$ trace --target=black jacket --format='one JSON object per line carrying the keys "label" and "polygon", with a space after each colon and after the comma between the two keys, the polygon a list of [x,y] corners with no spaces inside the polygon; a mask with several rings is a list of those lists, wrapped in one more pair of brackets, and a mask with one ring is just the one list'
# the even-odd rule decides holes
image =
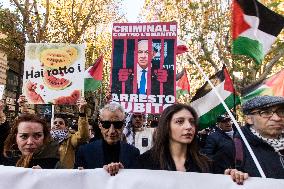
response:
{"label": "black jacket", "polygon": [[[34,154],[30,162],[28,167],[31,168],[38,165],[43,169],[50,169],[59,168],[60,166],[59,161],[58,144],[55,142],[51,142],[46,145],[38,152]],[[21,156],[20,152],[16,153],[12,153],[8,154],[10,156],[6,158],[4,158],[3,165],[8,166],[16,166],[17,161],[19,160]]]}
{"label": "black jacket", "polygon": [[[153,158],[152,154],[152,150],[151,149],[147,151],[139,156],[136,161],[135,164],[134,168],[139,169],[161,170],[162,170],[158,160]],[[195,163],[191,157],[192,156],[189,156],[185,163],[185,167],[187,172],[202,172],[201,168]],[[170,158],[168,162],[169,162],[168,168],[164,170],[175,171],[176,171],[176,168],[173,160]],[[212,166],[211,166],[209,162],[209,170],[206,172],[213,172]]]}
{"label": "black jacket", "polygon": [[3,154],[4,143],[9,133],[10,129],[9,123],[6,120],[4,123],[0,125],[0,164],[3,164],[4,159]]}
{"label": "black jacket", "polygon": [[214,162],[215,173],[224,174],[225,169],[230,168],[234,168],[235,166],[234,153],[235,155],[235,148],[233,139],[229,136],[223,131],[217,127],[216,128],[214,133],[209,134],[207,138],[206,139],[205,145],[202,149],[202,153],[203,153],[213,160]]}
{"label": "black jacket", "polygon": [[[102,168],[104,165],[105,160],[104,156],[103,145],[103,140],[97,140],[93,142],[79,147],[79,149],[77,152],[75,160],[75,168],[82,167],[86,169]],[[125,168],[132,168],[134,162],[140,153],[138,149],[124,142],[120,142],[120,148],[119,161],[123,164]]]}
{"label": "black jacket", "polygon": [[[261,166],[267,178],[268,177],[269,178],[284,179],[284,165],[282,164],[280,159],[281,157],[278,153],[276,153],[272,147],[262,140],[257,137],[251,132],[249,128],[251,126],[247,125],[246,126],[242,128],[242,130],[251,147]],[[242,167],[241,167],[243,171],[248,173],[250,177],[259,177],[261,176],[258,171],[255,164],[248,151],[244,144],[243,143],[244,154],[244,158],[243,162]],[[282,155],[282,160],[284,160],[284,158]]]}

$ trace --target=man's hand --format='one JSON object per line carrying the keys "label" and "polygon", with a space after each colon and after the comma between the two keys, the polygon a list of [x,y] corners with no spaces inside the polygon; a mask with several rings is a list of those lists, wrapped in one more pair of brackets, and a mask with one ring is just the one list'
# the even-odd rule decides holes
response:
{"label": "man's hand", "polygon": [[112,97],[111,91],[110,90],[106,92],[105,97],[105,101],[107,102],[111,101]]}
{"label": "man's hand", "polygon": [[79,113],[85,113],[85,110],[87,103],[84,97],[80,98],[77,102],[77,106],[78,106]]}
{"label": "man's hand", "polygon": [[27,101],[26,97],[24,95],[20,95],[18,101],[17,101],[19,105],[19,106],[23,106],[26,105]]}
{"label": "man's hand", "polygon": [[120,169],[124,169],[124,167],[122,163],[120,162],[116,163],[111,163],[107,165],[104,165],[103,167],[111,176],[115,176],[119,171]]}
{"label": "man's hand", "polygon": [[27,100],[25,96],[24,95],[20,95],[18,101],[17,101],[21,109],[21,113],[28,113],[29,112],[28,109]]}
{"label": "man's hand", "polygon": [[157,76],[157,80],[162,83],[165,82],[167,82],[167,79],[168,75],[167,70],[163,69],[158,69],[154,70],[155,75]]}
{"label": "man's hand", "polygon": [[127,69],[123,68],[124,69],[120,69],[118,74],[119,76],[119,81],[123,82],[127,81],[129,76],[132,72],[132,70],[131,69]]}
{"label": "man's hand", "polygon": [[226,175],[231,175],[231,177],[233,180],[235,182],[240,185],[242,185],[243,184],[245,180],[247,180],[249,176],[248,173],[245,173],[241,171],[239,171],[236,169],[226,169],[224,173]]}

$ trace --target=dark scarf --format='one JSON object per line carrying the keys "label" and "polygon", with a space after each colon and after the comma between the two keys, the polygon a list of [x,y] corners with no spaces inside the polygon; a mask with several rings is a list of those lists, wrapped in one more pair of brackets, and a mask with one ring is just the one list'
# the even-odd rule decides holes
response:
{"label": "dark scarf", "polygon": [[113,162],[119,162],[120,148],[120,142],[115,143],[117,144],[110,145],[104,140],[103,139],[103,144],[104,160],[104,165],[106,165]]}

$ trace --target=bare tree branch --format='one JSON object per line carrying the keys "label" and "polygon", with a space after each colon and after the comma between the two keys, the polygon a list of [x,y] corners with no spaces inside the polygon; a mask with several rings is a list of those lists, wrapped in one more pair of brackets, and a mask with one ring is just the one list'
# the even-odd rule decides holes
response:
{"label": "bare tree branch", "polygon": [[95,5],[95,0],[92,1],[92,6],[87,16],[84,20],[83,24],[80,30],[75,36],[75,37],[72,41],[73,43],[77,42],[77,41],[85,30],[88,23],[90,19],[93,14],[93,12]]}
{"label": "bare tree branch", "polygon": [[[79,7],[78,12],[76,18],[76,20],[75,25],[77,29],[77,33],[79,33],[78,29],[79,27],[79,23],[80,17],[82,13],[82,9],[83,3],[85,1],[82,1]],[[92,8],[94,6],[93,4]],[[93,3],[94,5],[94,2]]]}
{"label": "bare tree branch", "polygon": [[24,9],[20,4],[18,0],[13,0],[13,1],[18,9],[19,9],[23,17],[25,14],[25,10]]}
{"label": "bare tree branch", "polygon": [[230,64],[229,60],[225,57],[224,52],[224,51],[219,43],[215,43],[218,50],[219,51],[217,51],[220,58],[220,60],[224,61],[225,65],[227,65],[227,68]]}
{"label": "bare tree branch", "polygon": [[211,63],[215,70],[216,71],[219,69],[217,65],[212,58],[211,54],[213,54],[209,51],[204,38],[202,37],[204,36],[200,36],[199,40],[200,38],[201,47],[204,52],[204,56],[207,61]]}
{"label": "bare tree branch", "polygon": [[[75,0],[72,0],[71,15],[71,19],[72,23],[75,33],[78,33],[78,29],[76,24],[78,23],[76,21],[76,23],[75,25],[74,14],[74,10]],[[78,18],[77,19],[78,21]]]}
{"label": "bare tree branch", "polygon": [[38,11],[37,3],[36,0],[34,0],[33,6],[34,8],[36,19],[35,18],[37,27],[38,32],[37,30],[36,42],[39,42],[41,38],[41,30],[40,21],[40,17]]}
{"label": "bare tree branch", "polygon": [[282,48],[277,55],[272,58],[272,59],[267,65],[265,70],[258,79],[254,81],[247,86],[243,87],[245,88],[249,88],[251,86],[257,85],[256,84],[261,82],[265,79],[266,79],[267,76],[271,71],[273,67],[277,62],[278,60],[284,56],[284,48]]}
{"label": "bare tree branch", "polygon": [[[46,0],[46,11],[44,17],[43,23],[41,28],[40,29],[41,33],[42,33],[41,37],[43,37],[46,32],[47,25],[49,20],[50,9],[49,0]],[[42,40],[41,38],[40,41]]]}

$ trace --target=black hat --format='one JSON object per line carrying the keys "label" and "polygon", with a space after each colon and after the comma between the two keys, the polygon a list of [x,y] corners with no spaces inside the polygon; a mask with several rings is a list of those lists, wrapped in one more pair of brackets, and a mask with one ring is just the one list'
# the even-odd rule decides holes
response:
{"label": "black hat", "polygon": [[228,114],[223,114],[225,115],[221,115],[217,117],[217,122],[222,122],[227,120],[227,121],[231,120],[231,119]]}
{"label": "black hat", "polygon": [[284,105],[284,99],[283,97],[275,96],[257,96],[245,102],[242,106],[242,107],[244,114],[248,115],[251,111],[257,109],[261,109],[270,107],[278,105]]}

